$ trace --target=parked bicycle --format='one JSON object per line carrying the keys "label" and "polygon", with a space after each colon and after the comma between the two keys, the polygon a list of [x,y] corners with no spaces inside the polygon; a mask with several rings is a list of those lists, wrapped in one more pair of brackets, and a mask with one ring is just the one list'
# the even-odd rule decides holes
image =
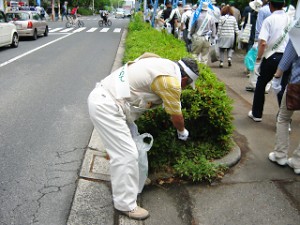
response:
{"label": "parked bicycle", "polygon": [[84,27],[84,22],[81,20],[77,18],[79,17],[74,18],[73,16],[68,15],[67,18],[66,26],[67,28],[74,27]]}

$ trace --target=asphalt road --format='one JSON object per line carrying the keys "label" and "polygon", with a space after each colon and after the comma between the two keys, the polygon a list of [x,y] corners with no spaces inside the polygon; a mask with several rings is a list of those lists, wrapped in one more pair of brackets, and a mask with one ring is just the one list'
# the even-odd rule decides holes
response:
{"label": "asphalt road", "polygon": [[97,81],[109,74],[111,70],[122,34],[129,20],[121,20],[112,19],[114,25],[109,29],[101,30],[97,24],[99,17],[84,17],[85,28],[80,30],[65,30],[63,22],[49,22],[50,32],[48,37],[41,37],[34,41],[27,38],[21,40],[18,49],[13,49],[6,47],[0,49],[0,189],[0,225],[10,224],[19,225],[35,224],[44,225],[49,224],[62,225],[66,224],[76,186],[76,181],[82,161],[93,127],[89,119],[87,108],[87,97]]}

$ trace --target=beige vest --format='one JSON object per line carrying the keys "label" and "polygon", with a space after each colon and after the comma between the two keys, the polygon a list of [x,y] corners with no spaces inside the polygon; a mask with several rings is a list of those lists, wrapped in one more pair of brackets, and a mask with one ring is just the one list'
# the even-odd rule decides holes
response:
{"label": "beige vest", "polygon": [[[147,110],[155,107],[162,104],[162,99],[151,90],[151,85],[155,78],[162,75],[171,76],[177,78],[180,83],[181,81],[181,76],[180,69],[178,65],[172,61],[167,59],[161,58],[150,57],[146,58],[142,56],[135,62],[130,62],[128,65],[128,77],[130,89],[130,97],[125,99],[116,100],[118,104],[122,107],[125,114],[128,122],[132,122],[139,118],[142,113]],[[110,75],[101,81],[102,86],[111,93],[111,94],[115,99],[116,93],[116,86],[114,82],[114,78]]]}

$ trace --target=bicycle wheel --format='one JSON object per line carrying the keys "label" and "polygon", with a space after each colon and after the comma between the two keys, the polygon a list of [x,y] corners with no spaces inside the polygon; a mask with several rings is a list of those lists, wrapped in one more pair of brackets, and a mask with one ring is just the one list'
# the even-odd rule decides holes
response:
{"label": "bicycle wheel", "polygon": [[67,21],[69,22],[66,22],[66,27],[69,28],[72,26],[71,22]]}
{"label": "bicycle wheel", "polygon": [[78,20],[78,27],[84,27],[84,22],[80,20]]}
{"label": "bicycle wheel", "polygon": [[98,23],[99,27],[103,27],[104,21],[103,20],[99,20]]}
{"label": "bicycle wheel", "polygon": [[107,26],[111,26],[112,25],[112,21],[110,20],[107,21]]}

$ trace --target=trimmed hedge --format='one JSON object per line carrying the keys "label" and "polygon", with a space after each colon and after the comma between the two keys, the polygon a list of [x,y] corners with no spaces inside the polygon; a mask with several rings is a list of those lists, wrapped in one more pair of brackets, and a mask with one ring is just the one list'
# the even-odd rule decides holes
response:
{"label": "trimmed hedge", "polygon": [[[171,172],[174,176],[178,176],[186,178],[193,181],[199,181],[206,180],[211,181],[224,173],[225,167],[220,165],[216,165],[212,161],[227,154],[232,148],[233,118],[231,114],[232,110],[232,100],[228,98],[224,84],[220,82],[207,66],[199,64],[200,75],[197,81],[195,90],[189,87],[182,91],[182,107],[185,120],[185,124],[190,133],[190,137],[188,141],[184,142],[177,139],[176,129],[172,125],[169,115],[165,113],[164,109],[161,107],[148,111],[136,122],[139,128],[139,133],[151,133],[154,138],[154,143],[152,148],[148,153],[150,173],[155,173],[165,171]],[[161,32],[154,29],[148,24],[143,22],[141,14],[136,13],[129,25],[126,40],[123,62],[135,59],[145,52],[151,52],[172,60],[178,60],[184,57],[191,56],[186,50],[184,42],[177,39],[163,31]]]}

